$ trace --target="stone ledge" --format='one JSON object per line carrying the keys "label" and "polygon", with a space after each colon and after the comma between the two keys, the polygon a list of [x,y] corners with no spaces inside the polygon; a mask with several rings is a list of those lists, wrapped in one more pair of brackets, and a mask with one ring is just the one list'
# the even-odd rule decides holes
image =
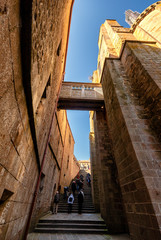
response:
{"label": "stone ledge", "polygon": [[131,43],[142,43],[140,44],[144,43],[151,44],[156,44],[156,42],[154,41],[150,41],[136,40],[125,40],[122,47],[121,52],[119,57],[106,57],[104,61],[103,68],[100,79],[101,79],[100,82],[102,85],[102,75],[104,71],[104,68],[106,60],[121,60],[122,55],[126,45],[126,43],[130,42]]}

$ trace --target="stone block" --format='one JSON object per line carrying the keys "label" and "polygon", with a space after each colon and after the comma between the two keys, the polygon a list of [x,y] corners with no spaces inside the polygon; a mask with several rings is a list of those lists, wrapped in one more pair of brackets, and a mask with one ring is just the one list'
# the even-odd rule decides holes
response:
{"label": "stone block", "polygon": [[0,27],[1,31],[0,40],[1,44],[0,59],[0,66],[1,70],[0,77],[0,96],[1,98],[8,89],[12,83],[12,77],[13,79],[12,72],[12,62],[11,55],[10,40],[8,24],[8,19],[7,15],[1,15],[0,18]]}

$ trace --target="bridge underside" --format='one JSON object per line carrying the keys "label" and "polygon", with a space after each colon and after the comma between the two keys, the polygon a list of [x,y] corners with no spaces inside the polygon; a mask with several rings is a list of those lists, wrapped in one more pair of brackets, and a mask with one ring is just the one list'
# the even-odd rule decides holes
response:
{"label": "bridge underside", "polygon": [[93,111],[91,110],[96,111],[100,111],[104,110],[104,101],[100,100],[94,100],[96,101],[89,99],[76,99],[72,98],[72,99],[61,98],[58,103],[58,109],[75,110],[82,110]]}
{"label": "bridge underside", "polygon": [[100,111],[104,110],[104,101],[102,89],[102,85],[101,84],[93,83],[88,83],[70,82],[63,82],[61,90],[58,105],[58,109],[75,110]]}

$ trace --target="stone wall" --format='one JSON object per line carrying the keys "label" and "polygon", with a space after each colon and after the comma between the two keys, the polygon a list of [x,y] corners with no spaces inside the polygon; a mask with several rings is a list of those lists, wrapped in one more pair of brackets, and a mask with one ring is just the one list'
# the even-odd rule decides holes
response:
{"label": "stone wall", "polygon": [[111,142],[109,130],[107,124],[106,118],[104,112],[95,112],[94,119],[95,147],[96,145],[96,164],[95,168],[97,168],[97,172],[96,172],[98,180],[99,199],[100,209],[101,215],[105,221],[109,230],[109,232],[113,233],[120,232],[125,232],[127,228],[126,225],[126,221],[124,213],[124,209],[122,203],[122,198],[119,183],[117,170],[113,153],[113,147]]}
{"label": "stone wall", "polygon": [[[136,26],[136,34],[132,34],[132,30],[126,32],[122,29],[113,21],[106,21],[105,27],[107,31],[111,44],[108,50],[108,56],[104,56],[105,59],[100,78],[103,88],[107,120],[113,147],[113,151],[118,172],[118,176],[122,193],[129,229],[132,239],[149,239],[154,238],[159,240],[161,235],[160,230],[161,223],[160,222],[161,215],[160,214],[161,189],[160,182],[160,163],[161,157],[160,152],[161,148],[160,139],[160,120],[161,116],[160,111],[160,70],[160,46],[155,34],[157,29],[157,34],[159,35],[156,25],[159,26],[161,20],[157,18],[159,13],[156,11],[157,16],[154,13],[150,21],[154,21],[153,36],[152,35],[152,22],[149,27],[151,36],[149,40],[149,33],[143,30],[144,34],[140,35]],[[141,26],[141,22],[138,27],[140,26],[148,31],[146,27],[146,17],[149,21],[148,13]],[[116,48],[117,55],[110,56],[109,54],[114,52],[113,48]],[[141,41],[138,37],[141,36]],[[147,37],[143,37],[145,34]]]}
{"label": "stone wall", "polygon": [[72,180],[77,174],[79,170],[79,166],[77,161],[74,155],[74,139],[68,122],[67,115],[65,110],[61,110],[56,112],[55,116],[49,144],[48,145],[47,154],[40,185],[38,194],[32,218],[31,231],[33,230],[32,226],[33,227],[40,217],[47,213],[50,209],[53,201],[54,196],[60,185],[62,194],[63,192],[64,186],[68,186]]}
{"label": "stone wall", "polygon": [[[72,0],[40,1],[22,0],[24,1],[3,1],[0,4],[0,25],[1,31],[0,42],[1,46],[0,57],[0,117],[0,174],[1,178],[0,195],[0,223],[1,225],[0,238],[7,240],[13,239],[14,240],[22,239],[29,214],[29,211],[35,191],[35,187],[44,153],[46,143],[57,97],[58,89],[62,80],[64,68],[70,9]],[[57,164],[49,145],[48,144],[46,155],[37,201],[32,223],[42,214],[48,210],[50,204],[55,183],[58,185],[59,173]],[[57,153],[56,156],[61,155],[61,153]]]}
{"label": "stone wall", "polygon": [[[72,180],[77,174],[79,171],[79,165],[74,155],[74,140],[70,127],[69,123],[67,118],[66,111],[63,111],[65,114],[64,113],[64,118],[62,124],[66,126],[64,136],[64,147],[60,165],[61,167],[60,183],[61,187],[61,193],[65,192],[64,191],[64,187],[66,186],[69,186]],[[61,111],[58,112],[62,112],[62,110]]]}
{"label": "stone wall", "polygon": [[62,79],[66,54],[67,33],[69,22],[69,17],[71,8],[71,0],[65,1],[38,1],[34,0],[32,8],[32,38],[31,61],[31,90],[33,98],[32,99],[33,110],[35,125],[36,136],[38,144],[38,151],[41,160],[45,147],[44,143],[47,139],[49,129],[53,111],[54,103],[55,103]]}

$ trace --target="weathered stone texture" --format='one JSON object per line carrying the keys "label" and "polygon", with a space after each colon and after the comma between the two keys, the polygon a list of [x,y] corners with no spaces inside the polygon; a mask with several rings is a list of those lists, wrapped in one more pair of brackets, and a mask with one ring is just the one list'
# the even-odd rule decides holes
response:
{"label": "weathered stone texture", "polygon": [[[4,189],[6,189],[14,193],[9,200],[0,206],[0,221],[1,227],[0,238],[5,239],[16,239],[20,239],[25,223],[34,190],[35,181],[38,174],[30,132],[28,121],[27,111],[25,103],[21,74],[20,53],[19,42],[20,44],[19,33],[19,3],[10,1],[6,2],[1,2],[1,12],[0,16],[1,36],[0,40],[1,46],[0,56],[1,68],[0,80],[1,84],[0,101],[0,123],[1,127],[0,142],[0,159],[1,177],[0,196],[2,196]],[[33,175],[28,175],[33,171]]]}
{"label": "weathered stone texture", "polygon": [[47,134],[49,130],[52,115],[57,95],[63,75],[67,37],[67,32],[69,21],[69,17],[71,2],[71,0],[65,1],[53,1],[33,1],[32,24],[32,47],[31,78],[31,84],[33,100],[33,110],[35,115],[36,134],[38,142],[38,146],[40,157],[41,159],[42,157],[45,145],[43,144],[47,139]]}
{"label": "weathered stone texture", "polygon": [[139,40],[153,40],[157,42],[160,47],[161,43],[161,36],[160,32],[161,24],[160,20],[161,18],[161,12],[160,1],[157,2],[159,3],[157,3],[152,6],[152,5],[144,11],[143,12],[138,18],[136,22],[133,24],[132,28],[134,32],[134,36]]}
{"label": "weathered stone texture", "polygon": [[[160,16],[160,2],[140,15],[133,27],[130,31],[120,31],[118,25],[114,26],[114,21],[106,21],[104,25],[106,29],[100,33],[111,42],[110,47],[107,51],[111,51],[111,56],[102,50],[104,61],[102,65],[101,73],[99,76],[103,86],[105,105],[108,125],[112,142],[113,150],[117,167],[119,180],[121,188],[129,229],[132,239],[149,239],[154,238],[159,240],[161,235],[160,230],[160,220],[161,216],[160,209],[161,194],[160,163],[161,158],[160,151],[161,147],[160,138],[161,127],[160,126],[161,110],[160,77],[160,63]],[[113,54],[116,50],[118,57]]]}
{"label": "weathered stone texture", "polygon": [[[94,206],[96,211],[99,212],[100,212],[100,207],[99,190],[98,179],[99,177],[97,172],[98,168],[97,167],[97,163],[96,158],[97,160],[96,151],[96,144],[95,140],[94,125],[94,111],[90,111],[89,117],[90,119],[90,132],[89,136],[90,144],[90,154],[91,172],[91,179],[92,185],[91,183],[92,189],[92,197]],[[95,81],[98,73],[94,72],[93,77],[93,81]]]}
{"label": "weathered stone texture", "polygon": [[50,141],[47,150],[46,160],[45,165],[43,169],[44,178],[42,178],[39,189],[39,191],[33,215],[32,220],[31,226],[34,226],[38,219],[49,211],[53,202],[54,196],[60,185],[62,194],[65,186],[69,186],[71,181],[76,175],[79,171],[79,165],[73,154],[74,150],[74,140],[67,118],[66,110],[62,110],[55,113],[55,116],[52,130],[51,131]]}
{"label": "weathered stone texture", "polygon": [[[65,126],[64,133],[65,134],[62,134],[64,148],[62,152],[61,160],[60,164],[61,170],[60,180],[61,190],[62,194],[64,191],[64,187],[70,185],[72,179],[76,176],[79,171],[79,165],[73,153],[74,153],[74,143],[75,143],[70,127],[67,117],[66,111],[64,111],[60,110],[59,113],[60,126],[63,127],[63,125]],[[62,119],[62,115],[63,114],[64,114],[63,117]],[[61,115],[61,111],[62,113]]]}
{"label": "weathered stone texture", "polygon": [[160,119],[161,107],[161,101],[160,97],[161,93],[161,85],[160,81],[161,75],[161,50],[157,48],[155,44],[147,44],[131,43],[127,43],[122,57],[122,61],[124,66],[127,73],[131,79],[131,85],[132,89],[139,98],[139,103],[144,106],[144,110],[140,113],[144,118],[149,119],[150,125],[157,133],[159,138],[161,138],[161,123]]}
{"label": "weathered stone texture", "polygon": [[[152,235],[153,233],[159,240],[159,233],[158,224],[154,226],[151,219],[154,217],[156,203],[158,197],[154,195],[155,190],[160,196],[160,191],[157,186],[151,185],[153,181],[152,176],[157,182],[159,181],[157,160],[152,158],[151,154],[156,152],[158,147],[160,146],[149,127],[148,122],[144,117],[140,118],[138,111],[143,111],[143,107],[138,104],[136,99],[129,90],[129,80],[125,73],[124,69],[119,60],[106,60],[104,71],[102,79],[105,99],[105,104],[114,148],[114,152],[124,201],[130,232],[133,238],[140,239],[141,236],[144,239],[148,239],[148,234]],[[154,193],[152,197],[151,191]],[[150,227],[151,231],[147,231]]]}
{"label": "weathered stone texture", "polygon": [[99,112],[95,112],[94,121],[94,127],[96,146],[96,153],[97,157],[96,159],[96,163],[98,178],[98,186],[99,192],[100,208],[101,214],[105,221],[107,225],[110,232],[122,232],[126,231],[126,222],[123,209],[122,202],[122,198],[121,194],[117,175],[117,171],[113,154],[112,146],[109,134],[109,130],[107,126],[106,118],[105,117],[105,113]]}
{"label": "weathered stone texture", "polygon": [[99,190],[98,179],[99,177],[97,171],[98,167],[97,169],[96,158],[96,152],[95,139],[94,132],[91,132],[89,137],[90,141],[90,156],[91,168],[91,172],[92,188],[92,194],[93,202],[96,212],[100,212],[100,207]]}
{"label": "weathered stone texture", "polygon": [[[26,89],[22,77],[22,72],[21,59],[22,54],[21,50],[26,47],[26,43],[22,42],[21,35],[22,26],[24,22],[20,20],[21,1],[18,0],[14,1],[1,1],[0,6],[0,27],[1,31],[0,40],[1,47],[0,54],[0,124],[1,128],[0,133],[0,174],[1,178],[0,193],[0,199],[5,188],[14,194],[0,206],[0,226],[1,224],[0,239],[11,240],[23,239],[24,232],[35,190],[35,187],[38,176],[38,169],[34,146],[30,128],[28,113],[30,109],[27,109],[26,101],[31,102],[30,106],[33,106],[34,114],[33,116],[36,128],[36,134],[40,158],[42,160],[51,122],[59,86],[63,75],[67,37],[71,0],[67,1],[33,1],[32,11],[32,26],[30,26],[32,31],[32,47],[31,58],[31,78],[26,79],[31,86],[33,103],[26,94]],[[37,218],[49,210],[54,192],[59,182],[59,171],[54,157],[49,146],[47,146],[47,150],[44,168],[35,209],[31,225],[34,224]],[[60,157],[62,155],[63,143],[59,148],[56,144],[56,156]],[[61,46],[57,52],[61,40],[62,42]],[[30,2],[24,1],[27,6]]]}

